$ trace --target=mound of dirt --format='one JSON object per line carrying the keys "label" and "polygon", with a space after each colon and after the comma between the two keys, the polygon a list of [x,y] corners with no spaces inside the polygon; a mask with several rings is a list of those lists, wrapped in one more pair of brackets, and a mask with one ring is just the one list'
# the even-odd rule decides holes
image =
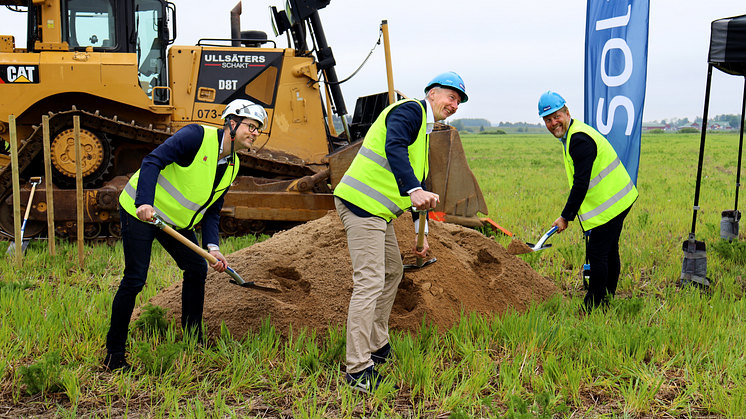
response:
{"label": "mound of dirt", "polygon": [[514,255],[529,253],[533,252],[533,249],[526,244],[526,243],[522,241],[514,238],[508,246],[507,250],[509,254]]}
{"label": "mound of dirt", "polygon": [[[231,267],[245,280],[283,291],[275,293],[246,289],[229,283],[230,276],[210,270],[207,279],[204,318],[207,325],[207,336],[213,337],[220,333],[220,325],[223,321],[236,339],[244,337],[248,330],[256,331],[266,317],[285,338],[291,326],[296,332],[304,327],[317,330],[318,335],[323,336],[329,326],[345,325],[352,288],[352,270],[344,228],[336,212],[332,211],[324,217],[276,234],[272,238],[226,256]],[[471,229],[449,223],[431,222],[429,232],[430,257],[437,257],[437,262],[417,270],[405,270],[390,317],[390,327],[395,330],[417,332],[424,316],[442,332],[457,323],[461,313],[477,312],[483,314],[502,313],[510,307],[523,311],[533,300],[541,301],[560,291],[554,285],[496,242]],[[407,213],[393,222],[405,265],[415,263],[411,250],[416,237],[411,215]],[[178,319],[181,315],[181,281],[151,298],[150,303],[169,309],[169,313]]]}

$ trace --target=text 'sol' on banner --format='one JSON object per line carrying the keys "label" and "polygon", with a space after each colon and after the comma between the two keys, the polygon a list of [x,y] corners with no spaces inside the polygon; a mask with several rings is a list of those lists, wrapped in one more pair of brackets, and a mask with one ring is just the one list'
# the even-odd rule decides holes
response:
{"label": "text 'sol' on banner", "polygon": [[649,0],[588,0],[587,7],[585,65],[585,122],[595,128],[609,140],[636,185],[639,162],[643,111],[646,85],[649,12]]}

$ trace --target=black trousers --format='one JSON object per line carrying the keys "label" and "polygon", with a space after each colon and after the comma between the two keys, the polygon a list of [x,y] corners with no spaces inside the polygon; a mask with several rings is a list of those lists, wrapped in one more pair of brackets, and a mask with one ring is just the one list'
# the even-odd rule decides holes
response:
{"label": "black trousers", "polygon": [[619,240],[623,226],[623,223],[632,206],[614,218],[606,223],[591,230],[587,250],[587,255],[591,270],[588,291],[584,299],[585,309],[592,309],[603,303],[607,294],[612,298],[615,294],[620,274],[621,266],[619,251]]}
{"label": "black trousers", "polygon": [[[182,313],[181,324],[183,328],[193,330],[201,340],[201,326],[204,302],[205,282],[208,267],[206,261],[192,250],[154,225],[143,222],[120,208],[122,240],[125,262],[124,275],[112,304],[111,324],[107,336],[106,346],[108,353],[124,353],[125,349],[130,319],[133,312],[137,296],[145,284],[151,257],[152,240],[157,240],[176,262],[179,268],[183,270]],[[178,232],[197,245],[196,235],[193,230],[178,230]]]}

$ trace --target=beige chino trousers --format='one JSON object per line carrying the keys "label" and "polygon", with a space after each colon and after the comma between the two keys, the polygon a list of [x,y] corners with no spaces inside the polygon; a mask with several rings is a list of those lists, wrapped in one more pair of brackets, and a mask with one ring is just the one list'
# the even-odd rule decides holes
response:
{"label": "beige chino trousers", "polygon": [[335,197],[336,208],[345,228],[353,270],[353,289],[348,311],[347,328],[346,359],[348,373],[357,373],[372,365],[371,354],[389,343],[388,324],[390,314],[403,273],[402,261],[393,225],[378,217],[359,217],[350,211],[339,199]]}

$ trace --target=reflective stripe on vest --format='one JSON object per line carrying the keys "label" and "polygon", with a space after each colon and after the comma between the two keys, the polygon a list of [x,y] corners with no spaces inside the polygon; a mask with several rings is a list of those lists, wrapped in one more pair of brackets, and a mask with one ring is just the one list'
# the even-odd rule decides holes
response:
{"label": "reflective stripe on vest", "polygon": [[617,156],[611,163],[589,182],[589,189],[593,188],[600,183],[602,179],[609,175],[613,170],[621,164],[621,162]]}
{"label": "reflective stripe on vest", "polygon": [[600,214],[604,211],[610,208],[615,203],[620,201],[631,192],[635,189],[635,184],[631,181],[621,190],[615,194],[608,200],[594,209],[583,214],[579,214],[579,217],[581,217],[581,221],[585,222]]}
{"label": "reflective stripe on vest", "polygon": [[[189,200],[174,187],[163,175],[159,174],[157,184],[160,186],[183,207],[193,212],[199,212],[203,217],[206,210],[207,206],[200,211],[201,205]],[[153,208],[166,223],[175,226],[175,222],[169,218],[165,211],[161,210],[154,202]],[[136,190],[129,181],[124,188],[124,192],[128,194],[134,202],[136,198]]]}
{"label": "reflective stripe on vest", "polygon": [[386,124],[386,118],[389,113],[398,106],[409,101],[418,103],[422,111],[422,121],[417,138],[413,144],[408,147],[409,161],[415,175],[420,182],[426,178],[429,169],[427,160],[428,137],[426,133],[425,107],[417,100],[409,99],[394,103],[383,110],[371,126],[357,155],[334,191],[334,195],[363,209],[371,214],[389,221],[401,215],[411,204],[410,196],[401,196],[396,180],[386,156],[385,150],[387,129]]}
{"label": "reflective stripe on vest", "polygon": [[[213,188],[219,154],[219,139],[217,135],[218,128],[203,126],[203,133],[202,143],[193,160],[188,167],[182,167],[175,163],[170,164],[164,168],[158,176],[155,197],[152,205],[154,209],[164,220],[168,224],[178,228],[191,228],[201,220],[208,208],[220,198],[222,191],[228,188],[237,175],[237,170],[226,170],[216,188]],[[135,202],[140,171],[139,169],[129,181],[120,195],[120,205],[131,215],[136,216]],[[202,203],[195,202],[196,199],[202,200]],[[234,152],[233,158],[238,159]],[[191,199],[187,198],[187,191]],[[180,185],[185,191],[180,190]]]}
{"label": "reflective stripe on vest", "polygon": [[348,175],[344,175],[341,181],[342,182],[365,195],[373,199],[387,209],[397,217],[401,215],[404,211],[398,205],[381,193],[360,181]]}
{"label": "reflective stripe on vest", "polygon": [[363,146],[362,145],[358,152],[358,153],[370,159],[389,172],[393,173],[390,166],[388,160],[384,157],[377,154],[373,151]]}
{"label": "reflective stripe on vest", "polygon": [[638,196],[638,192],[634,184],[610,143],[597,131],[591,127],[577,120],[573,120],[567,134],[567,139],[564,149],[565,165],[570,187],[573,185],[574,169],[573,161],[569,153],[570,142],[574,133],[583,132],[592,138],[596,145],[597,151],[586,196],[581,204],[578,214],[578,218],[584,230],[589,230],[604,224],[614,218],[632,205]]}

